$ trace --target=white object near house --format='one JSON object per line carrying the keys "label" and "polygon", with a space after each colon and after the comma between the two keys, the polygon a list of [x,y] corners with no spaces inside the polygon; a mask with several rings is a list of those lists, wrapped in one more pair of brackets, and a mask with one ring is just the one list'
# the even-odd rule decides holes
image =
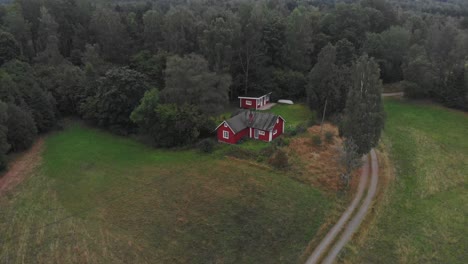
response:
{"label": "white object near house", "polygon": [[281,99],[277,101],[279,102],[278,103],[282,104],[286,104],[293,105],[294,104],[293,101],[289,100]]}

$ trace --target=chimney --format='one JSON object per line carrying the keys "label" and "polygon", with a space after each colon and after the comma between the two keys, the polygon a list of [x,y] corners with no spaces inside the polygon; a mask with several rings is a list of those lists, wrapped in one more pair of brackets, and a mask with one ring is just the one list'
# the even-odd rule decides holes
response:
{"label": "chimney", "polygon": [[250,112],[249,110],[249,122],[250,124],[253,123],[254,119],[254,115],[251,110]]}

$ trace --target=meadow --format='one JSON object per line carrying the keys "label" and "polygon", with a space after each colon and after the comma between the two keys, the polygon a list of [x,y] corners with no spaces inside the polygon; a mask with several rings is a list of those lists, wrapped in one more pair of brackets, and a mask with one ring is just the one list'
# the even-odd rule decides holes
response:
{"label": "meadow", "polygon": [[335,201],[310,185],[299,183],[283,172],[217,154],[203,154],[195,150],[185,150],[175,151],[149,148],[133,140],[113,135],[72,121],[64,130],[47,135],[41,165],[22,184],[0,198],[0,262],[5,263],[223,263],[296,263],[309,242],[314,236],[334,205]]}
{"label": "meadow", "polygon": [[385,107],[387,118],[383,141],[384,149],[388,151],[395,168],[395,178],[388,191],[384,194],[382,206],[378,208],[374,226],[370,227],[369,234],[364,242],[350,245],[341,257],[348,263],[467,263],[468,228],[466,216],[468,215],[468,190],[466,181],[468,177],[468,114],[430,104],[412,103],[395,100],[385,100]]}

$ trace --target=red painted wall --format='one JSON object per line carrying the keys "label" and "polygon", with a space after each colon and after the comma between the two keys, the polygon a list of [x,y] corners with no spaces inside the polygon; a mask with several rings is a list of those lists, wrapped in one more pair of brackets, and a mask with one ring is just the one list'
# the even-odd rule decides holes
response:
{"label": "red painted wall", "polygon": [[[256,109],[256,99],[248,99],[242,98],[240,99],[241,101],[241,108],[248,109],[252,108],[255,109]],[[250,101],[251,103],[251,105],[247,105],[246,101]]]}
{"label": "red painted wall", "polygon": [[[242,137],[247,136],[248,138],[249,134],[249,129],[247,128],[235,134],[233,132],[229,127],[225,127],[224,124],[220,126],[217,131],[217,135],[218,141],[231,144],[236,144]],[[227,139],[223,138],[223,131],[228,131],[229,133],[229,139]]]}
{"label": "red painted wall", "polygon": [[[273,140],[279,136],[284,133],[283,128],[284,120],[282,118],[278,118],[279,123],[278,121],[277,125],[276,123],[272,132],[272,140]],[[277,130],[277,134],[275,135],[273,135],[273,131],[276,130]]]}
{"label": "red painted wall", "polygon": [[264,131],[264,135],[259,135],[259,140],[260,140],[264,141],[269,142],[269,131]]}

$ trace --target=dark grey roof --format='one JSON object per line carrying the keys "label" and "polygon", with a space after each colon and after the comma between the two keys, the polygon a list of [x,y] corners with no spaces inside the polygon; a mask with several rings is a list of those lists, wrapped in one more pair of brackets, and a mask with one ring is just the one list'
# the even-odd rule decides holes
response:
{"label": "dark grey roof", "polygon": [[248,127],[247,124],[245,117],[243,113],[241,113],[227,120],[226,121],[231,128],[235,133],[237,133],[242,130]]}
{"label": "dark grey roof", "polygon": [[238,97],[248,97],[257,98],[270,94],[272,94],[272,92],[253,92],[255,93],[250,93],[246,95],[242,95]]}
{"label": "dark grey roof", "polygon": [[248,127],[250,127],[266,131],[272,131],[274,127],[279,116],[272,114],[272,113],[244,110],[235,116],[227,120],[226,121],[232,129],[236,133]]}

